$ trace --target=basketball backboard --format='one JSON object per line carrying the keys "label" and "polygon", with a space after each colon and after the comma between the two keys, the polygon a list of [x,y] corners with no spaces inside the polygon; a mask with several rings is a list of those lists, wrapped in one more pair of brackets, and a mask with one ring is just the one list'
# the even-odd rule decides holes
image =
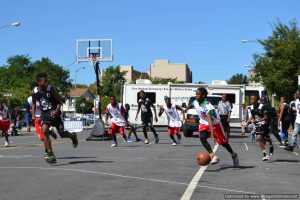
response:
{"label": "basketball backboard", "polygon": [[96,57],[96,61],[103,62],[109,62],[113,60],[112,49],[112,39],[78,39],[77,41],[76,60],[78,62],[87,62],[94,61],[90,58],[95,57]]}

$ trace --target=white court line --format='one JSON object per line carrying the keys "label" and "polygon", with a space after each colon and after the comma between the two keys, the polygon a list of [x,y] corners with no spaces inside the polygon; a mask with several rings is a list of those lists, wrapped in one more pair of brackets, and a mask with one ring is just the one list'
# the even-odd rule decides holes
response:
{"label": "white court line", "polygon": [[[181,198],[181,200],[190,200],[195,189],[198,184],[198,183],[200,179],[204,173],[204,172],[208,166],[208,165],[206,166],[202,166],[198,171],[191,181],[189,185],[184,193]],[[218,144],[216,144],[213,149],[213,152],[217,152],[216,151],[218,147]]]}
{"label": "white court line", "polygon": [[297,155],[299,158],[299,154],[297,152],[293,152],[293,154]]}
{"label": "white court line", "polygon": [[[172,181],[163,180],[159,179],[151,179],[139,177],[128,176],[117,174],[108,173],[92,171],[75,169],[60,168],[50,167],[52,168],[36,167],[0,167],[0,169],[30,169],[49,170],[58,170],[65,171],[80,172],[94,174],[104,175],[118,177],[131,179],[135,179],[148,181],[152,181],[156,182],[173,184],[178,185],[182,185],[186,186],[189,184],[185,183]],[[257,194],[254,192],[244,191],[238,190],[234,190],[230,189],[213,187],[209,186],[201,185],[195,185],[198,187],[210,189],[215,190],[227,191],[241,193],[246,193]]]}
{"label": "white court line", "polygon": [[248,152],[248,147],[246,143],[244,142],[245,147]]}

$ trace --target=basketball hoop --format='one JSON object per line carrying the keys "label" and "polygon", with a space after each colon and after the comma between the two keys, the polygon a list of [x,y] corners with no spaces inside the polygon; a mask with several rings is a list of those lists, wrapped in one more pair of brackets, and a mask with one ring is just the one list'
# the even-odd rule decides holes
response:
{"label": "basketball hoop", "polygon": [[90,64],[91,62],[91,64],[93,67],[96,63],[97,62],[100,60],[99,57],[98,57],[95,55],[91,56],[85,58],[87,59]]}

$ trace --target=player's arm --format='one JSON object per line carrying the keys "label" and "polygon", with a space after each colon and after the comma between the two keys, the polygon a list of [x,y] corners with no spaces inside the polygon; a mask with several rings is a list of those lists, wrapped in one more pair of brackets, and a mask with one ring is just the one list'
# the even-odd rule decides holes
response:
{"label": "player's arm", "polygon": [[158,115],[160,118],[162,114],[163,114],[164,110],[163,106],[160,106],[160,109]]}
{"label": "player's arm", "polygon": [[124,118],[127,124],[128,120],[128,116],[127,118],[125,111],[126,112],[124,107],[121,103],[121,114]]}
{"label": "player's arm", "polygon": [[227,101],[228,103],[227,107],[228,105],[228,112],[229,110],[228,115],[227,122],[230,122],[230,119],[232,111],[232,105],[228,102],[230,101]]}
{"label": "player's arm", "polygon": [[32,119],[35,120],[36,118],[35,114],[36,112],[36,98],[34,94],[32,94],[32,103],[31,107],[32,111]]}
{"label": "player's arm", "polygon": [[278,119],[278,128],[280,125],[280,121],[281,121],[284,109],[284,104],[281,104],[280,107],[280,113]]}
{"label": "player's arm", "polygon": [[211,137],[214,138],[213,130],[212,115],[210,110],[207,114],[207,117],[210,130],[211,134]]}
{"label": "player's arm", "polygon": [[105,117],[105,122],[107,126],[108,124],[108,120],[110,113],[109,115],[109,111],[108,106],[106,106]]}
{"label": "player's arm", "polygon": [[190,105],[189,104],[187,108],[182,110],[183,113],[185,113],[190,109],[194,108],[194,106],[195,105],[191,104]]}
{"label": "player's arm", "polygon": [[60,96],[59,96],[54,88],[55,87],[51,87],[51,95],[54,99],[54,100],[57,104],[57,105],[54,111],[51,112],[52,117],[56,117],[59,112],[60,112],[61,104],[61,100]]}
{"label": "player's arm", "polygon": [[157,114],[156,110],[152,102],[150,100],[149,103],[150,101],[150,106],[153,108],[155,116],[155,121],[157,122],[158,121]]}
{"label": "player's arm", "polygon": [[141,105],[142,104],[138,103],[138,107],[135,119],[135,121],[137,121],[138,115],[140,111],[141,107]]}

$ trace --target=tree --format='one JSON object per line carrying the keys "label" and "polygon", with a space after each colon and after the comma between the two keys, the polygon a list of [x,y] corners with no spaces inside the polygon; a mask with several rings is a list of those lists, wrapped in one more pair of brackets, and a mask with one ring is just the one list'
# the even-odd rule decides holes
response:
{"label": "tree", "polygon": [[[93,111],[92,109],[94,106],[93,102],[91,101],[86,100],[84,97],[78,97],[80,98],[76,98],[76,112],[85,114],[90,113],[94,112]],[[84,106],[81,105],[85,104],[84,105]]]}
{"label": "tree", "polygon": [[48,58],[43,58],[34,62],[33,63],[28,55],[19,55],[15,56],[12,56],[7,59],[7,64],[3,66],[0,66],[0,95],[2,98],[4,93],[10,93],[13,95],[11,99],[9,99],[10,105],[9,104],[10,110],[18,106],[19,107],[24,108],[27,99],[30,94],[31,87],[36,81],[35,77],[37,73],[43,72],[47,73],[50,81],[53,86],[56,87],[60,95],[64,97],[68,92],[71,86],[71,84],[68,79],[69,79],[69,72],[64,70],[61,66],[55,64]]}
{"label": "tree", "polygon": [[168,84],[169,82],[172,83],[186,83],[183,81],[178,81],[177,78],[163,78],[155,77],[151,79],[149,80],[151,80],[153,84]]}
{"label": "tree", "polygon": [[229,79],[225,81],[229,84],[248,84],[248,80],[246,75],[241,74],[243,73],[238,74],[238,73],[234,75]]}
{"label": "tree", "polygon": [[262,54],[257,54],[257,53],[253,55],[255,65],[254,70],[255,74],[255,81],[262,81],[263,84],[271,94],[276,94],[276,98],[280,98],[280,96],[285,96],[289,101],[292,97],[294,92],[297,88],[297,77],[300,72],[300,32],[298,28],[295,20],[289,23],[289,25],[286,25],[280,22],[274,23],[273,32],[271,36],[264,40],[257,40],[264,48],[265,52]]}

